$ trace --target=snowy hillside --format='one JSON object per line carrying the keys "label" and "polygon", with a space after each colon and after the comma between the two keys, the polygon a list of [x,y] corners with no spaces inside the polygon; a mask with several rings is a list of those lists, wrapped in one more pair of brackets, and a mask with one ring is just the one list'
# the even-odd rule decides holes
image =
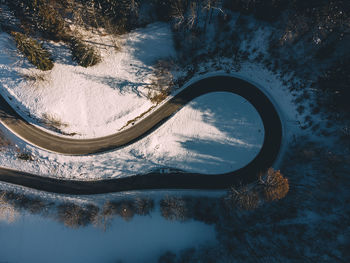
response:
{"label": "snowy hillside", "polygon": [[[55,63],[54,68],[48,72],[43,72],[36,69],[19,56],[13,41],[10,36],[5,33],[0,33],[0,44],[2,51],[0,57],[0,91],[10,104],[17,107],[18,112],[29,121],[40,126],[46,124],[62,131],[63,134],[71,134],[78,138],[87,138],[98,137],[114,133],[124,126],[129,121],[150,109],[154,104],[146,97],[149,91],[148,87],[154,78],[153,73],[153,66],[159,59],[167,59],[174,55],[170,26],[162,23],[155,23],[117,38],[110,35],[95,34],[79,29],[88,43],[95,45],[102,56],[102,62],[95,66],[87,68],[76,65],[71,59],[70,49],[62,43],[53,43],[46,44],[54,57]],[[115,41],[119,42],[120,50],[116,50]]]}

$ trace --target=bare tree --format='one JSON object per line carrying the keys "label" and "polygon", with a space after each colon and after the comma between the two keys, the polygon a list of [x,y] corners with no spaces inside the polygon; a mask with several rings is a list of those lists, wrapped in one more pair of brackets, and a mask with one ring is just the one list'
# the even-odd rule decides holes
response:
{"label": "bare tree", "polygon": [[259,203],[259,195],[257,191],[255,189],[246,187],[239,188],[231,187],[229,191],[228,195],[225,199],[226,203],[231,207],[237,207],[244,210],[253,210],[258,207]]}
{"label": "bare tree", "polygon": [[185,221],[187,218],[187,213],[188,213],[185,201],[181,198],[175,197],[171,197],[167,196],[167,197],[161,200],[160,205],[161,209],[161,213],[163,217],[169,220],[174,220]]}
{"label": "bare tree", "polygon": [[9,223],[13,223],[17,218],[19,214],[16,210],[13,205],[8,202],[6,198],[6,193],[4,192],[0,194],[0,220],[5,221]]}
{"label": "bare tree", "polygon": [[214,9],[215,10],[217,10],[223,13],[224,13],[222,9],[220,8],[221,2],[220,0],[205,0],[204,3],[203,8],[206,12],[204,29],[204,33],[205,31],[206,33],[207,25],[210,24],[212,19]]}

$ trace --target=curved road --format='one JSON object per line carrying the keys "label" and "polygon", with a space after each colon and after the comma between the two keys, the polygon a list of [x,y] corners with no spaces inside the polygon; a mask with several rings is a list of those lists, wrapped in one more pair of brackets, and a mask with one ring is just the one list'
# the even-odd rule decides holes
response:
{"label": "curved road", "polygon": [[273,105],[264,93],[250,83],[235,77],[220,76],[203,79],[189,86],[159,108],[150,115],[127,130],[109,136],[91,139],[75,139],[60,137],[46,132],[32,125],[19,116],[0,95],[0,120],[9,129],[27,142],[47,150],[68,155],[82,155],[99,153],[131,144],[150,133],[190,101],[199,96],[212,92],[222,91],[235,93],[243,97],[253,105],[259,114],[264,125],[265,133],[264,143],[258,155],[246,166],[238,170],[226,174],[214,175],[175,172],[168,174],[153,173],[136,175],[129,177],[116,179],[93,181],[78,181],[54,179],[8,169],[0,168],[0,181],[6,182],[49,192],[69,194],[94,194],[133,190],[152,189],[222,189],[234,185],[249,183],[257,179],[258,173],[267,170],[273,163],[278,154],[282,138],[282,127],[280,119]]}

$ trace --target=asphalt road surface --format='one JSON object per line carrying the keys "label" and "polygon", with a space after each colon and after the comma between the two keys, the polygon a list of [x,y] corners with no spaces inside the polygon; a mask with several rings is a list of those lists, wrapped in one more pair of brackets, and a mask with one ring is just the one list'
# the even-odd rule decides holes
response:
{"label": "asphalt road surface", "polygon": [[190,101],[199,96],[212,92],[230,92],[242,96],[253,105],[261,117],[265,131],[264,143],[258,155],[247,165],[241,169],[224,174],[213,175],[177,172],[166,174],[157,173],[141,174],[123,178],[93,181],[78,181],[55,179],[3,168],[0,168],[0,181],[32,188],[49,192],[69,194],[95,194],[144,189],[224,189],[230,186],[250,183],[257,179],[260,172],[264,172],[272,165],[278,154],[282,138],[282,125],[278,114],[272,103],[262,91],[250,83],[235,77],[223,76],[217,76],[203,79],[189,86],[148,116],[128,129],[108,136],[91,139],[75,139],[56,136],[32,125],[19,116],[0,95],[0,120],[9,130],[29,143],[52,152],[69,155],[83,155],[94,154],[117,149],[131,144],[149,134]]}

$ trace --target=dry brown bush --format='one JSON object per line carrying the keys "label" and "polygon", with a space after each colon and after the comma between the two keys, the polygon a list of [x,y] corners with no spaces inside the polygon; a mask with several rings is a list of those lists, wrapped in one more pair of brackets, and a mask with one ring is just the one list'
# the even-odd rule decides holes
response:
{"label": "dry brown bush", "polygon": [[31,72],[28,74],[21,74],[23,78],[24,78],[29,81],[31,81],[35,83],[40,83],[49,81],[48,75],[43,72]]}
{"label": "dry brown bush", "polygon": [[279,170],[276,171],[272,168],[270,168],[267,173],[265,177],[266,178],[260,177],[260,182],[263,187],[263,195],[265,200],[268,201],[272,201],[279,200],[285,197],[287,194],[289,190],[289,184],[288,179],[283,177],[283,176]]}
{"label": "dry brown bush", "polygon": [[42,118],[43,125],[44,124],[48,126],[51,127],[58,129],[61,128],[67,128],[68,126],[68,124],[63,122],[57,117],[56,116],[45,113],[43,113]]}
{"label": "dry brown bush", "polygon": [[149,87],[149,91],[147,95],[147,96],[151,101],[153,103],[158,104],[164,100],[170,94],[171,90],[174,86],[174,80],[171,71],[174,65],[172,61],[168,60],[159,60],[154,66],[154,76],[152,81]]}
{"label": "dry brown bush", "polygon": [[285,197],[289,190],[289,186],[288,179],[283,177],[283,176],[279,170],[276,171],[271,167],[265,175],[266,176],[260,175],[259,181],[255,183],[248,186],[244,186],[236,188],[232,186],[224,200],[230,209],[236,207],[245,210],[252,210],[258,207],[262,199],[268,202],[279,200]]}
{"label": "dry brown bush", "polygon": [[166,90],[162,91],[152,91],[150,90],[147,95],[147,96],[151,101],[152,103],[157,104],[161,103],[161,102],[167,98],[169,94]]}

